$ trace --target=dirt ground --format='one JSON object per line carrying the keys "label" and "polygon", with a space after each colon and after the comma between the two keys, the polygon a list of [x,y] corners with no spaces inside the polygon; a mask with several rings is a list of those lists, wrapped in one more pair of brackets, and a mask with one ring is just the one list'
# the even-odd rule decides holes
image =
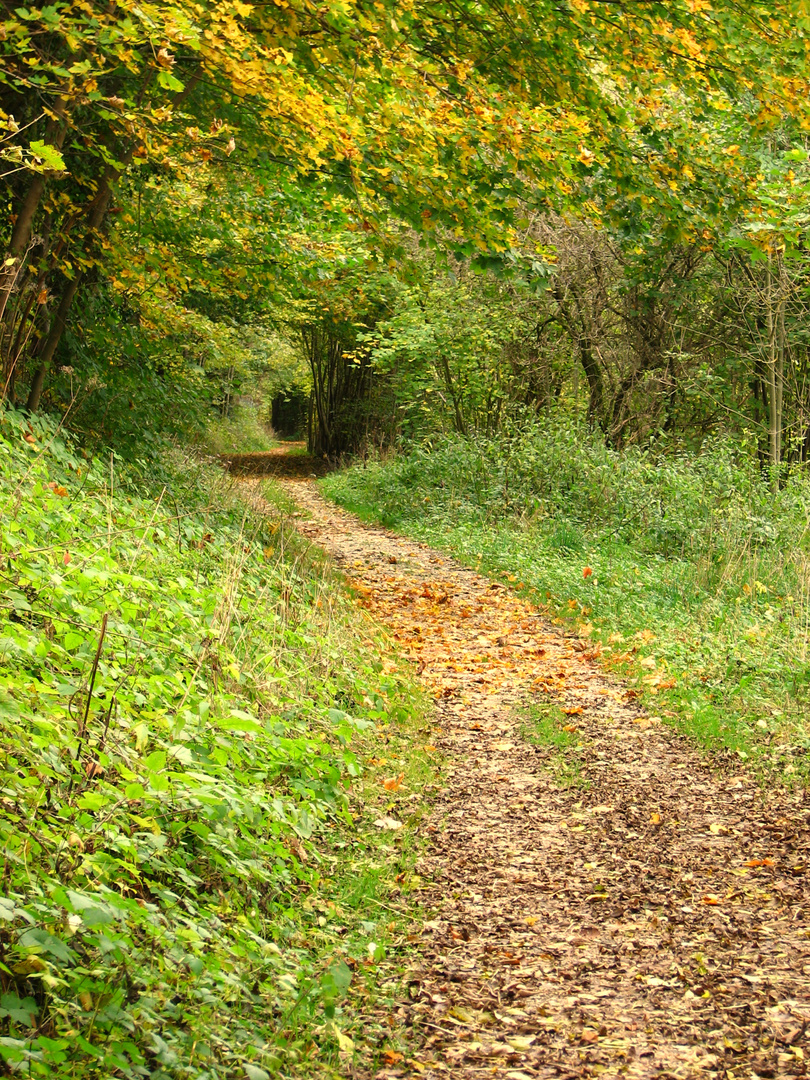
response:
{"label": "dirt ground", "polygon": [[325,462],[305,453],[306,444],[302,442],[288,442],[273,450],[260,452],[223,454],[219,459],[222,465],[236,477],[255,477],[260,476],[311,479],[325,474],[327,467]]}
{"label": "dirt ground", "polygon": [[[753,1078],[810,1076],[810,900],[808,893],[810,802],[805,791],[762,790],[735,760],[710,760],[634,702],[634,693],[603,673],[588,643],[568,638],[537,609],[508,590],[419,544],[366,525],[325,501],[312,483],[290,478],[282,482],[307,514],[299,519],[299,530],[329,552],[348,577],[361,603],[414,661],[435,702],[436,746],[447,756],[446,785],[433,803],[424,855],[419,863],[421,920],[414,928],[409,990],[392,1019],[408,1034],[410,1051],[375,1075],[380,1079],[505,1077]],[[572,743],[564,750],[531,742],[531,712],[538,707],[561,706]]]}

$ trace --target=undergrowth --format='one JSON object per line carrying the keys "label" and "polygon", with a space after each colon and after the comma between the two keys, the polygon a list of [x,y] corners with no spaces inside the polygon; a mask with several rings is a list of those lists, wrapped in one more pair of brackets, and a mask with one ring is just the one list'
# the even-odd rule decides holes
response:
{"label": "undergrowth", "polygon": [[159,487],[113,455],[91,462],[73,449],[49,419],[0,411],[0,728],[3,769],[0,815],[4,861],[0,924],[0,1070],[23,1076],[213,1080],[342,1074],[352,1060],[383,1054],[387,1036],[368,1017],[396,984],[401,899],[410,871],[409,830],[375,826],[376,821],[417,819],[421,803],[412,794],[431,777],[431,759],[418,751],[424,706],[409,679],[381,649],[327,566],[286,527],[282,511],[256,494],[238,490],[223,474],[178,453],[166,463]]}
{"label": "undergrowth", "polygon": [[582,429],[550,422],[529,425],[496,438],[444,439],[326,478],[324,492],[346,507],[440,547],[538,601],[590,640],[602,663],[633,681],[648,707],[707,746],[732,753],[782,777],[807,776],[810,739],[805,717],[810,699],[810,480],[798,473],[775,493],[746,450],[720,441],[695,458],[636,448],[616,453]]}
{"label": "undergrowth", "polygon": [[213,454],[242,453],[251,453],[267,451],[276,447],[278,443],[269,424],[262,419],[259,406],[247,404],[234,404],[229,415],[210,420],[207,425],[203,442],[206,449]]}

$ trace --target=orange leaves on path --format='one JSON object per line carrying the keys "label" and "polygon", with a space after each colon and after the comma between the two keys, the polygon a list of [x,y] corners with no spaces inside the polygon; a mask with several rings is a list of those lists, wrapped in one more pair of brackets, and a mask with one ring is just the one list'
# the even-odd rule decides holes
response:
{"label": "orange leaves on path", "polygon": [[[365,1080],[424,1075],[470,1080],[497,1074],[516,1080],[528,1077],[678,1077],[682,1080],[760,1076],[807,1077],[801,1042],[810,1025],[806,874],[810,859],[810,807],[805,792],[764,791],[735,763],[725,772],[636,706],[639,691],[612,684],[591,664],[596,654],[555,632],[527,602],[420,545],[361,525],[304,486],[299,497],[315,519],[299,527],[330,551],[351,576],[359,603],[415,661],[420,677],[436,698],[434,743],[444,754],[443,782],[427,821],[420,825],[428,842],[417,869],[425,918],[414,915],[407,987],[393,1012],[401,1031],[400,1058],[385,1057],[383,1071],[356,1073]],[[532,695],[538,703],[558,702],[572,736],[563,746],[523,737],[534,721],[518,708]],[[671,680],[658,658],[648,657],[646,687],[664,690]],[[388,838],[401,827],[400,819],[383,816],[371,823]],[[654,634],[635,636],[649,654]],[[397,791],[399,774],[383,781],[385,790]]]}
{"label": "orange leaves on path", "polygon": [[547,632],[531,605],[499,587],[472,585],[467,590],[456,581],[437,575],[419,583],[386,574],[375,574],[372,585],[367,567],[361,579],[355,577],[353,566],[350,582],[362,606],[393,631],[395,639],[419,665],[421,678],[437,698],[461,695],[462,700],[485,687],[491,693],[511,680],[529,681],[537,675],[539,658],[545,655]]}

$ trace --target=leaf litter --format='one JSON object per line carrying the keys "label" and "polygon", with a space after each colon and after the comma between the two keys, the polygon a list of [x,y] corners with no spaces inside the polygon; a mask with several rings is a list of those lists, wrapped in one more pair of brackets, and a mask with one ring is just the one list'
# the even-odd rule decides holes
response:
{"label": "leaf litter", "polygon": [[[399,649],[411,656],[435,701],[435,747],[446,756],[445,784],[418,828],[427,841],[419,863],[418,914],[410,940],[407,994],[386,1019],[402,1042],[384,1051],[375,1072],[356,1062],[349,1075],[377,1080],[496,1077],[746,1078],[807,1076],[810,1058],[810,900],[807,889],[810,812],[806,790],[763,789],[731,759],[707,761],[687,741],[642,711],[621,684],[604,676],[580,642],[565,638],[532,604],[431,549],[362,522],[323,500],[313,484],[289,481],[288,491],[308,514],[297,526],[340,565],[370,617],[387,627]],[[577,764],[577,783],[556,782],[547,766],[559,748],[533,744],[525,735],[525,710],[534,701],[554,702],[564,715]]]}

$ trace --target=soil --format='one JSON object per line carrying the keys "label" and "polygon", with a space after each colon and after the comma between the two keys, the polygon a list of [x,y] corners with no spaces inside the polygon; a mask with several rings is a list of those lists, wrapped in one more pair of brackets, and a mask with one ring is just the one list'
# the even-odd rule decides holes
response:
{"label": "soil", "polygon": [[[404,1055],[389,1050],[383,1070],[354,1076],[525,1080],[529,1077],[738,1078],[807,1076],[810,1057],[810,943],[808,881],[810,802],[806,790],[763,789],[738,761],[711,758],[636,704],[635,694],[600,670],[597,649],[564,634],[539,608],[436,551],[360,521],[323,500],[313,482],[282,481],[304,512],[297,526],[343,568],[360,602],[412,660],[435,701],[435,746],[446,756],[445,784],[420,827],[428,840],[418,868],[418,922],[413,928],[407,996],[389,1018],[409,1044]],[[532,741],[532,712],[557,707],[572,740],[565,749]]]}

